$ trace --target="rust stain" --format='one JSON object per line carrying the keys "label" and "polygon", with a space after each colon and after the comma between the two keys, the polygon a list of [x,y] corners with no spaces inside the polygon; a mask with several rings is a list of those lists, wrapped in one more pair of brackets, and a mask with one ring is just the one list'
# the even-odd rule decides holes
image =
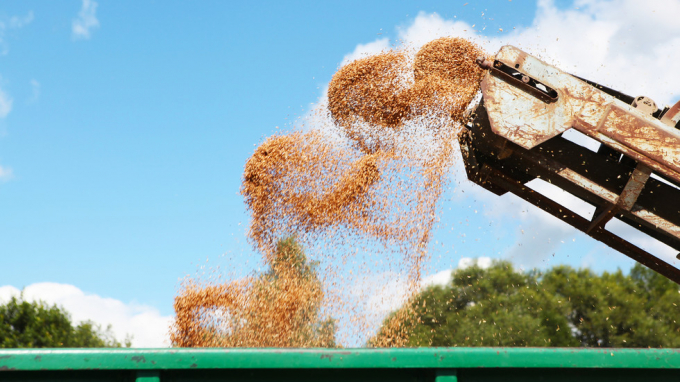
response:
{"label": "rust stain", "polygon": [[675,127],[680,115],[680,101],[678,101],[662,116],[661,121],[667,125],[674,127]]}
{"label": "rust stain", "polygon": [[650,176],[652,169],[644,164],[639,164],[632,174],[623,191],[618,198],[617,204],[622,208],[629,211],[632,208]]}
{"label": "rust stain", "polygon": [[[597,92],[592,89],[582,87],[574,89],[570,89],[568,85],[560,89],[564,92],[566,98],[581,101],[581,103],[587,104],[588,103],[594,103],[601,104],[602,98]],[[589,84],[585,86],[590,86]]]}
{"label": "rust stain", "polygon": [[680,172],[680,136],[676,136],[664,130],[660,129],[641,119],[618,108],[613,107],[602,125],[598,130],[603,134],[625,145],[634,150],[642,153],[660,163],[665,163],[675,171]]}
{"label": "rust stain", "polygon": [[521,69],[524,67],[524,63],[526,59],[528,56],[528,54],[522,51],[520,51],[517,56],[517,57],[516,61],[512,63],[514,68],[518,68]]}

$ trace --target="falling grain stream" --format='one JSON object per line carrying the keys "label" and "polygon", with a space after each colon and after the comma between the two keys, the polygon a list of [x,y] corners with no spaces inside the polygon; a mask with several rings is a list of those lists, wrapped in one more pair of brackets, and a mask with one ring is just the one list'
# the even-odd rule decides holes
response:
{"label": "falling grain stream", "polygon": [[[176,320],[171,333],[174,346],[206,346],[289,347],[332,346],[319,326],[300,324],[301,320],[325,322],[318,312],[334,316],[345,315],[356,333],[369,337],[376,330],[366,325],[355,302],[347,298],[347,285],[340,285],[341,264],[347,264],[361,252],[382,252],[387,261],[400,267],[407,279],[407,298],[418,291],[423,263],[427,256],[428,245],[437,216],[438,203],[447,184],[454,157],[454,142],[467,108],[478,91],[482,73],[475,63],[475,58],[484,54],[479,47],[461,38],[441,38],[427,44],[413,55],[406,50],[385,52],[357,60],[340,68],[328,86],[328,102],[315,111],[317,116],[329,122],[266,138],[246,163],[241,191],[251,215],[249,239],[275,277],[257,277],[210,285],[189,280],[175,299]],[[406,346],[410,329],[404,323],[411,312],[401,309],[382,324],[380,337],[374,337],[368,344],[378,347]],[[291,235],[324,266],[320,276],[286,263],[296,256],[282,257],[278,241]],[[366,267],[352,271],[355,275]]]}

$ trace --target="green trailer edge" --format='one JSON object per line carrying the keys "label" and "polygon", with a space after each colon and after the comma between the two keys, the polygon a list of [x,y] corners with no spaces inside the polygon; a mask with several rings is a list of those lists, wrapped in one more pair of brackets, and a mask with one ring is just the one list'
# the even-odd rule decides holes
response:
{"label": "green trailer edge", "polygon": [[[576,377],[588,379],[636,380],[654,378],[680,380],[680,349],[545,348],[423,348],[389,349],[251,349],[219,348],[201,349],[165,348],[161,349],[26,349],[0,350],[0,380],[119,380],[143,382],[198,380],[323,380],[418,381],[453,382],[460,380],[532,380],[568,380]],[[116,372],[117,378],[108,378]],[[310,379],[305,374],[316,376]],[[461,378],[464,374],[472,377]]]}
{"label": "green trailer edge", "polygon": [[31,371],[40,370],[147,370],[192,369],[336,369],[377,368],[385,369],[404,368],[475,368],[480,367],[503,368],[634,368],[657,369],[661,368],[680,369],[680,349],[543,348],[423,348],[389,349],[242,349],[226,348],[192,349],[167,348],[163,349],[46,349],[0,350],[0,371],[17,370]]}

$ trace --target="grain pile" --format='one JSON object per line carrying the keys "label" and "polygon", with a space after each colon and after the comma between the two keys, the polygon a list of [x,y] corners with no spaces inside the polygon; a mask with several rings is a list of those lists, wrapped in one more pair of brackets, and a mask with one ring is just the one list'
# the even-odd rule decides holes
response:
{"label": "grain pile", "polygon": [[[176,300],[177,318],[172,342],[178,346],[315,346],[298,338],[314,338],[307,329],[295,327],[293,316],[309,314],[311,307],[337,319],[346,336],[368,338],[375,330],[375,317],[369,319],[371,308],[365,303],[373,297],[352,286],[374,281],[361,276],[372,272],[406,277],[404,299],[414,294],[419,289],[422,265],[426,257],[431,233],[437,221],[438,202],[447,182],[454,155],[454,142],[467,108],[478,91],[482,72],[473,61],[483,53],[477,46],[461,38],[442,38],[426,44],[414,56],[406,51],[392,51],[357,60],[341,68],[329,84],[328,103],[316,111],[316,121],[313,127],[267,138],[246,163],[241,191],[252,217],[249,236],[257,250],[264,254],[264,262],[273,269],[281,266],[276,241],[294,234],[311,257],[321,265],[318,288],[309,283],[309,279],[279,268],[276,288],[256,287],[252,280],[205,286],[189,284]],[[405,325],[411,312],[401,310],[381,329],[384,335],[370,346],[403,346],[407,343],[409,328]],[[306,317],[313,323],[319,317]]]}
{"label": "grain pile", "polygon": [[174,302],[177,315],[171,337],[172,345],[182,347],[334,347],[332,322],[319,316],[320,308],[324,295],[321,284],[306,261],[300,247],[291,238],[278,243],[276,252],[269,260],[270,268],[267,273],[257,278],[239,280],[223,284],[201,286],[189,281]]}

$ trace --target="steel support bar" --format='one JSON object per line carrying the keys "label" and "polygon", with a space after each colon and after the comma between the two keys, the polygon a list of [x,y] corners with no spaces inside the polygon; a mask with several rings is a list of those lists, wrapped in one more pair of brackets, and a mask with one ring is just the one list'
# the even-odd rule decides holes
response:
{"label": "steel support bar", "polygon": [[549,198],[510,178],[499,171],[485,165],[480,169],[482,173],[487,174],[490,181],[536,206],[571,225],[577,229],[617,250],[675,282],[680,284],[680,269],[674,267],[651,254],[599,226],[588,232],[591,222]]}

